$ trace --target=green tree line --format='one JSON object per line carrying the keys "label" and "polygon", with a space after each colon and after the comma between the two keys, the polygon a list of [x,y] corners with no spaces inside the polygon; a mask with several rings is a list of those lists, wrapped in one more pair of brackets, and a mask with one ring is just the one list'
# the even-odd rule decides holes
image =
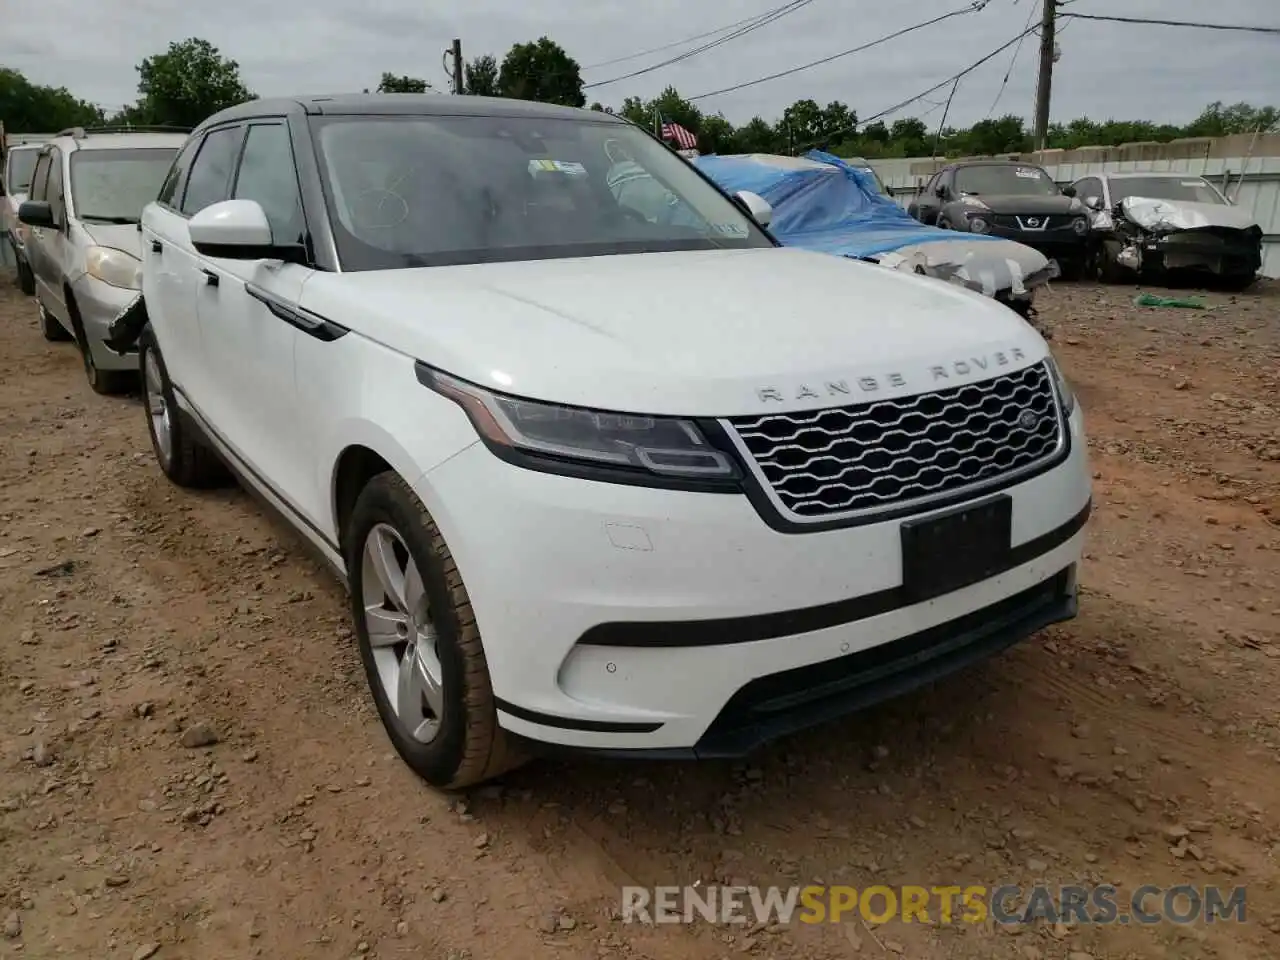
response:
{"label": "green tree line", "polygon": [[[736,127],[720,113],[705,112],[669,85],[654,98],[627,97],[617,109],[597,101],[590,108],[619,114],[649,128],[658,116],[679,123],[697,135],[702,153],[799,153],[815,147],[842,155],[876,158],[932,155],[953,156],[1026,152],[1032,148],[1031,135],[1023,118],[1012,114],[982,120],[967,128],[947,127],[938,131],[921,118],[880,119],[860,125],[856,109],[838,100],[822,105],[812,99],[797,100],[772,123],[759,115]],[[241,79],[239,66],[206,40],[190,37],[138,63],[138,101],[111,115],[67,90],[30,83],[19,71],[0,67],[0,119],[11,132],[48,132],[70,126],[108,123],[193,126],[216,111],[255,97]],[[582,107],[586,105],[581,67],[559,44],[545,36],[512,46],[500,62],[494,55],[480,55],[464,64],[463,81],[466,94],[510,97]],[[1188,125],[1083,118],[1050,125],[1049,147],[1115,146],[1123,143],[1276,131],[1280,126],[1280,111],[1275,107],[1211,102]],[[384,71],[377,86],[379,92],[422,93],[435,90],[425,79]]]}

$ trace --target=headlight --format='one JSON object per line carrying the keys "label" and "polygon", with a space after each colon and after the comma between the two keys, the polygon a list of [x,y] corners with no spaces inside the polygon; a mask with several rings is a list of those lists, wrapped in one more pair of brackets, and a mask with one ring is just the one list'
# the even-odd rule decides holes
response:
{"label": "headlight", "polygon": [[142,262],[126,252],[114,248],[94,246],[86,251],[86,272],[92,277],[110,285],[125,289],[140,290],[142,286]]}
{"label": "headlight", "polygon": [[564,467],[585,466],[610,472],[603,478],[621,481],[666,478],[679,481],[681,486],[697,485],[732,486],[741,476],[732,457],[710,445],[692,420],[617,413],[551,404],[502,395],[419,364],[416,372],[421,383],[461,405],[485,444],[499,456],[521,465],[564,472]]}
{"label": "headlight", "polygon": [[972,207],[976,209],[989,210],[989,206],[977,196],[969,195],[963,195],[960,200],[965,206]]}
{"label": "headlight", "polygon": [[1076,401],[1074,393],[1054,358],[1050,355],[1045,361],[1053,379],[1065,416],[1070,417],[1074,411],[1076,405]]}
{"label": "headlight", "polygon": [[989,232],[990,226],[987,220],[982,217],[970,217],[968,221],[970,232],[984,234]]}
{"label": "headlight", "polygon": [[1073,230],[1079,235],[1084,235],[1089,230],[1089,224],[1087,218],[1083,217],[1076,217],[1072,223]]}

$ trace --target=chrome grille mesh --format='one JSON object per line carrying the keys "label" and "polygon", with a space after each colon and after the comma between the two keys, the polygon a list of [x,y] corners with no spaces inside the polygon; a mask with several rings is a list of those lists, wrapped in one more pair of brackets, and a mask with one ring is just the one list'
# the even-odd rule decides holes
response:
{"label": "chrome grille mesh", "polygon": [[1042,363],[985,381],[915,396],[812,411],[729,418],[728,423],[781,507],[798,519],[809,521],[905,505],[988,485],[1035,467],[1056,454],[1063,440],[1055,392],[1047,366]]}

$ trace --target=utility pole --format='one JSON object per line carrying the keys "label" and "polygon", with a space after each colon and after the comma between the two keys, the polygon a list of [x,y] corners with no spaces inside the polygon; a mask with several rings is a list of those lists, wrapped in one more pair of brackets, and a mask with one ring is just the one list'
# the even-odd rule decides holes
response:
{"label": "utility pole", "polygon": [[464,93],[464,63],[462,57],[461,39],[455,38],[452,43],[452,61],[453,89],[454,94],[460,95]]}
{"label": "utility pole", "polygon": [[1040,35],[1040,57],[1035,109],[1034,146],[1036,150],[1042,150],[1046,148],[1049,122],[1052,75],[1055,52],[1055,36],[1057,0],[1042,0],[1043,8]]}

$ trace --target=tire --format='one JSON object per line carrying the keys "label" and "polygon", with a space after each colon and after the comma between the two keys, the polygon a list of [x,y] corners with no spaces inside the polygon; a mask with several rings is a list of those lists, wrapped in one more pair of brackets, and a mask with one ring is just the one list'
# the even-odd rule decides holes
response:
{"label": "tire", "polygon": [[214,451],[202,444],[184,420],[176,403],[171,383],[152,330],[148,325],[139,338],[139,361],[143,405],[147,415],[147,424],[153,450],[163,473],[176,485],[186,488],[202,489],[225,485],[232,478]]}
{"label": "tire", "polygon": [[[398,754],[423,780],[438,788],[459,789],[490,779],[524,762],[498,724],[495,701],[480,634],[465,585],[443,537],[431,516],[405,481],[389,471],[375,476],[359,495],[343,537],[353,617],[362,661],[378,713]],[[401,719],[389,690],[406,690],[408,719]],[[397,577],[422,586],[405,591],[386,584]],[[401,686],[411,659],[417,683]],[[378,575],[380,556],[391,574]],[[375,624],[380,642],[371,639],[370,623]]]}
{"label": "tire", "polygon": [[1085,272],[1085,259],[1059,259],[1060,274],[1060,278],[1066,281],[1070,282],[1079,281]]}
{"label": "tire", "polygon": [[21,293],[26,296],[34,296],[35,290],[34,277],[30,267],[18,253],[16,246],[10,243],[16,268],[16,282]]}
{"label": "tire", "polygon": [[1218,286],[1225,291],[1230,292],[1242,292],[1250,288],[1257,281],[1257,274],[1252,275],[1231,275],[1218,279]]}
{"label": "tire", "polygon": [[49,313],[37,296],[38,316],[42,334],[45,340],[51,342],[68,342],[74,339],[54,316]]}
{"label": "tire", "polygon": [[1096,275],[1098,280],[1105,284],[1116,284],[1121,283],[1130,278],[1131,272],[1119,264],[1116,259],[1120,251],[1120,245],[1113,241],[1104,241],[1096,251]]}
{"label": "tire", "polygon": [[89,383],[94,392],[106,396],[113,396],[130,392],[137,387],[138,377],[136,371],[102,370],[97,367],[87,340],[87,336],[74,299],[68,292],[67,298],[68,310],[72,318],[76,341],[81,354],[82,362]]}

